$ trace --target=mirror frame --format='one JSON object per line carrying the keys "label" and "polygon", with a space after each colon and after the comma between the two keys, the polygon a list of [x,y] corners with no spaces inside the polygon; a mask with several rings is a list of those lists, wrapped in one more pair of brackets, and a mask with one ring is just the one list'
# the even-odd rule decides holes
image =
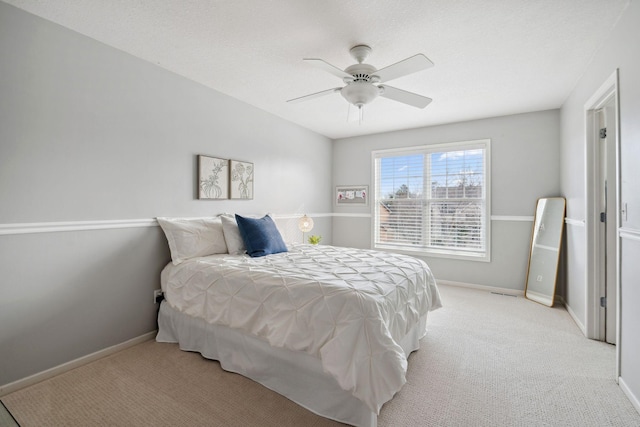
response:
{"label": "mirror frame", "polygon": [[[526,299],[551,307],[554,305],[560,256],[562,245],[566,212],[566,199],[562,197],[550,197],[548,198],[539,198],[536,203],[536,209],[532,228],[530,246],[529,258],[526,277],[524,294]],[[553,268],[553,283],[551,291],[551,295],[547,296],[529,290],[530,286],[529,282],[532,264],[532,259],[536,245],[534,240],[536,236],[536,229],[540,227],[538,215],[539,215],[539,208],[542,201],[555,200],[562,201],[562,214],[560,220],[559,236],[557,236],[557,253],[555,261],[551,267]],[[549,250],[548,247],[542,250]],[[556,217],[551,220],[555,221]]]}

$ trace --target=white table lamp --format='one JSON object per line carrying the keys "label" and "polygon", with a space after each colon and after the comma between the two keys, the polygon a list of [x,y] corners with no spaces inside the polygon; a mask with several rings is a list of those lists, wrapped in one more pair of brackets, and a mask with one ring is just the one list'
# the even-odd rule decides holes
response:
{"label": "white table lamp", "polygon": [[304,244],[304,233],[309,232],[313,229],[314,223],[313,219],[312,219],[305,214],[304,216],[300,218],[298,224],[298,228],[302,231],[303,235],[302,241]]}

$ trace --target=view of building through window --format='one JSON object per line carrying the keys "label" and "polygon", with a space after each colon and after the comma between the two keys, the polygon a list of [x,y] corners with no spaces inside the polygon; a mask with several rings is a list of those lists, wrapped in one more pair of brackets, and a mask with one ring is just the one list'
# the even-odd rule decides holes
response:
{"label": "view of building through window", "polygon": [[375,241],[376,247],[396,247],[400,249],[445,250],[460,254],[478,255],[486,251],[486,228],[487,220],[486,187],[487,178],[486,161],[487,141],[479,145],[477,141],[466,145],[432,145],[409,151],[391,151],[379,152],[374,155],[375,161]]}

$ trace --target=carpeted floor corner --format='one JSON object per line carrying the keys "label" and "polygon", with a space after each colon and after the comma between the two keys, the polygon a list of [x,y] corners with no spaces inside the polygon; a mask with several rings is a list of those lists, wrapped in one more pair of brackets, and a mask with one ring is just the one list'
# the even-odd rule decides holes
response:
{"label": "carpeted floor corner", "polygon": [[[524,299],[469,289],[441,286],[444,307],[430,314],[427,336],[421,341],[421,349],[410,356],[406,386],[382,409],[378,423],[379,427],[415,426],[640,426],[640,416],[614,381],[615,347],[584,338],[564,308],[548,308]],[[180,351],[176,345],[149,341],[121,352],[6,396],[2,400],[22,427],[39,426],[335,426],[339,424],[315,415],[260,385],[239,375],[223,371],[217,362],[204,359],[198,354]]]}

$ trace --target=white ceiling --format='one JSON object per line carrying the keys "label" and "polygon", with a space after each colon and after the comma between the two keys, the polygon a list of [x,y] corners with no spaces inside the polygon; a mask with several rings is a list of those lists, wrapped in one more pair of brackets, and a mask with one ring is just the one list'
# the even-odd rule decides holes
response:
{"label": "white ceiling", "polygon": [[[337,138],[555,108],[560,107],[628,4],[628,0],[252,0],[2,0],[112,46],[331,138]],[[304,57],[321,58],[342,69],[354,63],[348,51],[355,44],[369,44],[374,51],[367,61],[379,69],[421,52],[435,63],[436,67],[391,81],[392,86],[433,98],[433,102],[423,110],[382,98],[365,107],[364,123],[346,122],[348,105],[339,93],[293,105],[285,100],[343,85],[339,79],[302,61]]]}

